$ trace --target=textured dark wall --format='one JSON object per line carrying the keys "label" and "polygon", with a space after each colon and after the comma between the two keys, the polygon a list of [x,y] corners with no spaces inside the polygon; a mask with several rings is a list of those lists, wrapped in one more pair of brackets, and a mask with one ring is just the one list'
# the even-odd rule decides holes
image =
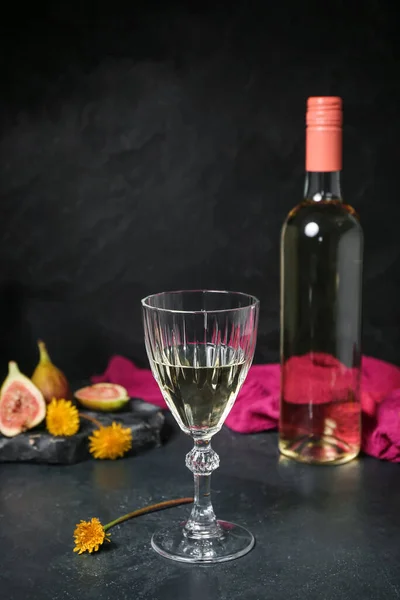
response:
{"label": "textured dark wall", "polygon": [[300,200],[303,191],[305,102],[309,94],[340,94],[344,101],[345,132],[343,181],[345,198],[359,210],[366,237],[364,302],[364,352],[400,363],[399,171],[399,65],[395,6],[385,2],[232,2],[231,8],[190,8],[190,3],[76,3],[63,0],[6,13],[1,23],[1,88],[0,195],[1,199],[0,244],[1,370],[12,357],[29,373],[36,362],[35,340],[39,335],[47,341],[53,356],[73,377],[102,370],[110,353],[119,352],[145,363],[139,299],[146,294],[167,289],[191,287],[235,288],[259,295],[262,305],[257,362],[278,359],[279,267],[279,232],[287,211]]}

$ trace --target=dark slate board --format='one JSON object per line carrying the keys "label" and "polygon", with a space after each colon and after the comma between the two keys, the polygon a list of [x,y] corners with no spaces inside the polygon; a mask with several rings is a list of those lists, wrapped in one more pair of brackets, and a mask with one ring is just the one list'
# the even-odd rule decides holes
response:
{"label": "dark slate board", "polygon": [[[0,433],[0,462],[22,462],[65,465],[77,463],[89,459],[94,460],[88,449],[88,435],[95,429],[95,425],[85,419],[81,419],[80,429],[77,434],[71,437],[55,437],[48,434],[43,423],[37,428],[12,438],[3,437]],[[111,413],[96,413],[79,409],[83,413],[94,417],[105,426],[114,421],[121,423],[132,430],[132,449],[124,456],[130,456],[140,451],[161,445],[161,432],[164,422],[164,416],[159,408],[155,406],[134,398],[123,411]]]}

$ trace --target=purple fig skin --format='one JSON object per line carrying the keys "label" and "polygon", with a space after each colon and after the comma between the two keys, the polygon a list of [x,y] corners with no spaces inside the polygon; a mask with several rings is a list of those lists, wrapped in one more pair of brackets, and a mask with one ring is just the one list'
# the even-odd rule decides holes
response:
{"label": "purple fig skin", "polygon": [[42,393],[47,404],[51,402],[54,399],[71,399],[72,396],[69,384],[67,379],[63,372],[52,363],[45,345],[43,341],[39,341],[38,344],[40,355],[40,360],[31,378],[31,379],[34,384]]}

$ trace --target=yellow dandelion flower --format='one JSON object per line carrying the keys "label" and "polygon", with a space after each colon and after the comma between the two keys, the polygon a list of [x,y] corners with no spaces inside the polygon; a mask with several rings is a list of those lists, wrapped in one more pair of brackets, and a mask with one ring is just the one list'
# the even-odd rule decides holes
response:
{"label": "yellow dandelion flower", "polygon": [[46,419],[46,427],[50,434],[54,436],[71,436],[77,433],[79,429],[80,422],[78,410],[70,401],[63,399],[58,399],[60,400],[53,399],[47,408]]}
{"label": "yellow dandelion flower", "polygon": [[75,543],[74,552],[81,554],[86,551],[90,553],[98,551],[101,545],[106,541],[110,542],[109,535],[106,531],[98,518],[92,518],[91,521],[85,521],[81,520],[79,524],[77,524],[74,533],[74,541]]}
{"label": "yellow dandelion flower", "polygon": [[98,518],[92,518],[90,522],[81,520],[76,526],[74,533],[74,541],[75,543],[74,552],[81,554],[86,551],[90,553],[98,551],[105,541],[110,541],[110,534],[106,532],[111,528],[133,518],[153,512],[193,502],[193,497],[182,498],[164,501],[141,508],[120,517],[103,526]]}
{"label": "yellow dandelion flower", "polygon": [[119,457],[123,457],[125,453],[131,449],[132,445],[132,433],[130,429],[124,427],[116,422],[112,422],[111,426],[105,427],[101,427],[93,432],[93,433],[89,438],[89,450],[95,459],[111,459],[113,460]]}

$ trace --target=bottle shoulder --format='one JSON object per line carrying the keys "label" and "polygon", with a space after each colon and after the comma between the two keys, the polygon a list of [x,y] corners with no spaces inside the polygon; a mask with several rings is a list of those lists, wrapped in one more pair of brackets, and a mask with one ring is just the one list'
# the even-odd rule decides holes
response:
{"label": "bottle shoulder", "polygon": [[351,205],[338,201],[333,200],[317,202],[310,200],[304,200],[292,209],[286,217],[283,227],[283,231],[288,228],[311,228],[312,224],[326,227],[356,230],[362,237],[362,228],[358,214]]}

